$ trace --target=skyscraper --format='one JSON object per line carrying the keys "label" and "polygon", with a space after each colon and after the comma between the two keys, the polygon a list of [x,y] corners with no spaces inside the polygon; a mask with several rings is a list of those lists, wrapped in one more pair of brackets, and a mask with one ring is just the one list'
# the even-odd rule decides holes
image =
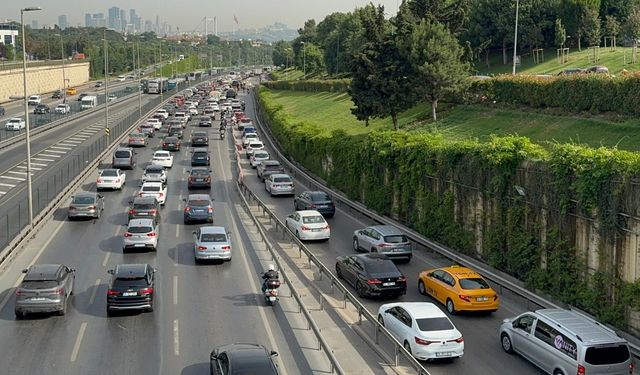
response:
{"label": "skyscraper", "polygon": [[85,15],[85,27],[94,27],[93,20],[93,18],[91,14],[87,13]]}
{"label": "skyscraper", "polygon": [[109,28],[117,29],[117,19],[118,21],[120,15],[120,11],[118,7],[112,7],[108,9],[108,20],[107,24]]}
{"label": "skyscraper", "polygon": [[155,30],[153,30],[157,33],[159,32],[160,28],[159,16],[157,15],[156,14],[155,26]]}
{"label": "skyscraper", "polygon": [[124,9],[120,9],[119,19],[120,21],[120,30],[125,30],[127,24],[126,15],[126,10]]}
{"label": "skyscraper", "polygon": [[67,28],[68,26],[67,16],[65,15],[60,15],[58,18],[58,26],[63,30]]}
{"label": "skyscraper", "polygon": [[38,20],[32,20],[31,23],[31,28],[33,29],[37,29],[39,28],[39,24]]}
{"label": "skyscraper", "polygon": [[103,13],[95,13],[97,14],[93,14],[93,17],[94,27],[106,27],[106,20]]}

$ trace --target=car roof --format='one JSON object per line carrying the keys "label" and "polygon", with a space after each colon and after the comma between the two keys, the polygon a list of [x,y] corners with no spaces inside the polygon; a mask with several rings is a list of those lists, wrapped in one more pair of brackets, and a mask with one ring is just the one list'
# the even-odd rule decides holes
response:
{"label": "car roof", "polygon": [[292,179],[288,174],[278,173],[276,173],[271,175],[274,178],[284,178],[284,177]]}
{"label": "car roof", "polygon": [[173,136],[168,136],[163,139],[166,141],[170,140],[173,141],[175,140],[176,142],[180,140],[177,137]]}
{"label": "car roof", "polygon": [[449,273],[453,275],[459,279],[472,278],[481,278],[482,276],[475,271],[469,268],[461,266],[455,265],[450,265],[452,266],[438,268]]}
{"label": "car roof", "polygon": [[226,234],[226,228],[222,226],[203,226],[199,228],[201,232],[201,233],[214,234]]}
{"label": "car roof", "polygon": [[232,344],[220,347],[217,351],[226,353],[230,363],[230,369],[235,373],[255,373],[256,370],[261,370],[265,368],[273,368],[270,353],[264,346],[256,344]]}
{"label": "car roof", "polygon": [[48,280],[55,279],[59,270],[63,266],[60,264],[35,264],[28,268],[28,272],[26,274],[24,278],[25,281],[29,281]]}
{"label": "car roof", "polygon": [[133,201],[133,204],[146,204],[153,203],[155,204],[157,200],[156,199],[155,197],[150,197],[146,196],[144,197],[135,197]]}
{"label": "car roof", "polygon": [[193,150],[194,154],[196,152],[205,152],[209,153],[208,149],[206,148],[194,148]]}
{"label": "car roof", "polygon": [[160,165],[154,164],[150,164],[145,167],[145,171],[154,170],[159,170],[164,171],[164,167]]}
{"label": "car roof", "polygon": [[367,227],[373,229],[374,229],[383,235],[401,235],[403,234],[400,230],[393,226],[389,225],[374,225],[374,226]]}
{"label": "car roof", "polygon": [[384,304],[385,307],[389,308],[397,306],[401,307],[409,313],[413,318],[418,319],[423,318],[446,317],[446,314],[437,306],[433,303],[429,302],[400,302],[398,303]]}
{"label": "car roof", "polygon": [[146,264],[118,264],[115,269],[115,277],[123,277],[130,276],[135,277],[144,276],[146,272],[148,265]]}
{"label": "car roof", "polygon": [[136,218],[138,219],[133,219],[129,220],[128,227],[139,226],[153,226],[154,220],[149,218]]}
{"label": "car roof", "polygon": [[97,195],[97,193],[93,192],[83,192],[85,191],[77,193],[72,197],[88,197],[95,198]]}
{"label": "car roof", "polygon": [[321,216],[321,214],[316,210],[301,210],[296,212],[302,216]]}
{"label": "car roof", "polygon": [[618,342],[627,342],[623,338],[619,337],[614,331],[586,316],[575,311],[562,309],[539,309],[534,312],[539,315],[546,318],[555,324],[552,325],[564,328],[578,338],[583,344],[596,344]]}
{"label": "car roof", "polygon": [[188,201],[193,200],[211,200],[211,198],[209,195],[205,194],[189,194],[187,198]]}

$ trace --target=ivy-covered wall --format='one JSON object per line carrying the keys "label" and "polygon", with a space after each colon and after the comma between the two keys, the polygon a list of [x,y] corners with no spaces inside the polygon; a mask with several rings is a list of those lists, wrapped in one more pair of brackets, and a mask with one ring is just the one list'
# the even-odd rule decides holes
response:
{"label": "ivy-covered wall", "polygon": [[516,136],[494,137],[487,142],[450,140],[438,134],[385,131],[352,137],[342,130],[325,137],[313,124],[297,122],[272,100],[269,89],[261,88],[258,95],[260,117],[268,124],[286,153],[329,184],[380,213],[394,218],[428,237],[466,254],[482,259],[491,265],[523,280],[531,289],[539,289],[565,302],[589,311],[604,321],[640,333],[640,321],[634,313],[640,309],[640,240],[640,199],[640,154],[603,148],[592,149],[574,145],[558,145],[545,149],[525,138]]}

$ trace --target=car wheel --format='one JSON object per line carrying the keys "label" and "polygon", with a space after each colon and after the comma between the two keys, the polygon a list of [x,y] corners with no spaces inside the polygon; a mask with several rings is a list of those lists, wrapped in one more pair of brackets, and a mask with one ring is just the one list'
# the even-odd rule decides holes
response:
{"label": "car wheel", "polygon": [[357,295],[362,298],[366,297],[366,293],[365,289],[359,281],[358,280],[355,287]]}
{"label": "car wheel", "polygon": [[455,306],[453,302],[449,297],[446,301],[446,308],[449,313],[449,314],[453,315],[456,314]]}
{"label": "car wheel", "polygon": [[112,315],[114,314],[113,311],[111,309],[107,308],[106,313],[108,317],[114,316]]}
{"label": "car wheel", "polygon": [[341,270],[338,265],[337,263],[335,268],[336,272],[336,277],[339,279],[343,279],[342,271]]}
{"label": "car wheel", "polygon": [[62,316],[66,315],[68,300],[69,299],[65,299],[62,309],[58,311],[58,315],[61,316]]}
{"label": "car wheel", "polygon": [[125,248],[124,246],[122,250],[123,254],[127,253],[127,251],[126,246]]}
{"label": "car wheel", "polygon": [[378,321],[380,324],[380,325],[384,327],[385,326],[383,317],[381,316],[383,315],[378,315]]}
{"label": "car wheel", "polygon": [[412,354],[411,347],[408,341],[405,340],[403,344],[403,346],[408,353],[411,354]]}
{"label": "car wheel", "polygon": [[419,280],[418,283],[418,289],[420,294],[424,295],[428,294],[426,292],[426,289],[423,280]]}
{"label": "car wheel", "polygon": [[15,316],[16,320],[21,320],[25,318],[25,314],[23,312],[19,311],[15,311]]}
{"label": "car wheel", "polygon": [[358,240],[356,237],[354,237],[353,242],[353,247],[354,251],[360,252],[360,248]]}
{"label": "car wheel", "polygon": [[560,370],[555,370],[553,373],[553,375],[564,375],[564,373]]}
{"label": "car wheel", "polygon": [[501,336],[501,345],[504,351],[511,354],[513,351],[512,344],[510,338],[506,333],[502,333]]}

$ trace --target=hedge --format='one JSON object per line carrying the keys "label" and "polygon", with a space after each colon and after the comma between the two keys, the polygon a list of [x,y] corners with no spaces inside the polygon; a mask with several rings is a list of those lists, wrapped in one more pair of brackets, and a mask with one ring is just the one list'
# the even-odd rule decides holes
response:
{"label": "hedge", "polygon": [[334,80],[308,80],[290,81],[286,80],[278,81],[266,81],[261,84],[269,89],[280,90],[302,91],[317,92],[325,91],[332,92],[346,92],[351,80],[349,79],[338,79]]}
{"label": "hedge", "polygon": [[[285,153],[352,199],[358,200],[379,213],[393,218],[428,237],[468,255],[477,257],[525,282],[530,288],[542,290],[557,298],[593,313],[604,321],[623,327],[628,325],[628,308],[640,309],[640,282],[626,283],[619,276],[620,264],[612,265],[615,254],[601,253],[600,269],[591,272],[576,254],[584,250],[569,245],[568,234],[576,224],[573,217],[580,215],[598,220],[603,241],[620,234],[619,213],[637,210],[636,198],[640,193],[626,183],[640,175],[640,154],[603,148],[593,149],[575,145],[556,145],[546,149],[531,142],[528,138],[516,136],[493,137],[487,142],[450,140],[437,133],[390,131],[374,131],[365,135],[349,135],[340,129],[327,136],[314,125],[303,121],[297,121],[273,100],[269,89],[261,88],[258,93],[260,115],[270,127]],[[477,248],[477,232],[461,219],[465,204],[476,201],[478,195],[483,197],[481,252]],[[541,233],[541,206],[549,211],[545,224],[546,232]],[[522,183],[527,197],[518,196],[514,187]]]}
{"label": "hedge", "polygon": [[615,112],[627,115],[640,115],[640,75],[632,75],[617,77],[595,74],[588,75],[579,75],[547,77],[520,75],[502,75],[488,80],[474,80],[470,88],[471,100],[486,100],[538,108],[552,107],[559,108],[572,112],[589,111],[594,113],[607,112]]}

